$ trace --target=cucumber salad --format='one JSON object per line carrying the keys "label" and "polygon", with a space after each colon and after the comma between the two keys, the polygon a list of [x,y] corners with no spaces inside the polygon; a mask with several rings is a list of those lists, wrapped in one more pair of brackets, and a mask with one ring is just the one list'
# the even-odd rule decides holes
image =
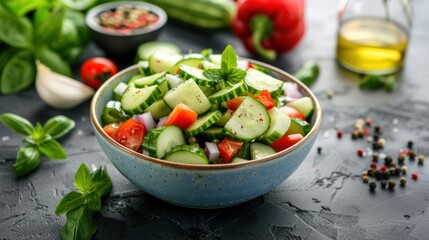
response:
{"label": "cucumber salad", "polygon": [[214,54],[208,49],[196,54],[181,55],[178,50],[154,51],[147,60],[143,60],[138,63],[139,72],[126,82],[117,83],[113,89],[113,99],[105,105],[102,117],[105,132],[121,145],[149,156],[175,162],[193,164],[216,164],[235,163],[263,158],[288,148],[300,141],[312,129],[309,120],[314,110],[314,104],[311,98],[301,94],[296,83],[282,81],[270,75],[267,69],[250,64],[247,60],[238,59],[234,50],[228,45],[222,54]]}

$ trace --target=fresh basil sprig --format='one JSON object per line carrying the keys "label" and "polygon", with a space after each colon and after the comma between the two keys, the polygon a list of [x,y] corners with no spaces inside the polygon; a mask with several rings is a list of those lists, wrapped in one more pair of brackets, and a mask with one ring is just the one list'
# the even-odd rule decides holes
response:
{"label": "fresh basil sprig", "polygon": [[387,76],[377,75],[365,75],[360,82],[359,87],[362,89],[369,90],[373,90],[371,91],[382,89],[384,88],[386,91],[391,92],[396,89],[396,84],[395,77],[392,75]]}
{"label": "fresh basil sprig", "polygon": [[16,133],[24,135],[23,141],[24,139],[25,144],[19,148],[16,159],[13,165],[16,177],[23,176],[35,170],[40,164],[40,160],[41,156],[45,156],[51,159],[66,159],[67,154],[56,139],[60,138],[69,132],[75,126],[75,122],[73,120],[61,115],[53,117],[46,122],[44,126],[39,123],[37,123],[35,127],[26,119],[11,113],[5,113],[0,115],[0,122]]}
{"label": "fresh basil sprig", "polygon": [[203,71],[203,75],[210,80],[217,81],[221,88],[227,88],[243,80],[246,75],[246,71],[237,68],[237,56],[234,50],[230,44],[224,50],[222,54],[221,63],[221,69],[210,69]]}
{"label": "fresh basil sprig", "polygon": [[96,232],[96,228],[92,220],[92,212],[99,212],[101,208],[101,197],[108,194],[111,190],[112,184],[106,169],[104,168],[99,168],[91,174],[86,164],[82,163],[77,171],[75,175],[74,184],[75,186],[80,192],[73,191],[67,194],[61,199],[56,208],[55,213],[56,215],[66,214],[67,221],[62,229],[61,234],[62,239],[66,240],[70,239],[91,239],[92,235]]}

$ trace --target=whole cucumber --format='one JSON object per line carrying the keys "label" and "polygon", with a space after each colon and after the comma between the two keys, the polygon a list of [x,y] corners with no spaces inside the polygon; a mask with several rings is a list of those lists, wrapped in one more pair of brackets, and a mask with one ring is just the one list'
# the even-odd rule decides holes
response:
{"label": "whole cucumber", "polygon": [[225,28],[229,27],[235,12],[236,6],[235,2],[231,0],[195,0],[191,1],[185,0],[146,0],[160,7],[166,11],[169,18],[172,20],[186,24],[200,29],[213,30]]}

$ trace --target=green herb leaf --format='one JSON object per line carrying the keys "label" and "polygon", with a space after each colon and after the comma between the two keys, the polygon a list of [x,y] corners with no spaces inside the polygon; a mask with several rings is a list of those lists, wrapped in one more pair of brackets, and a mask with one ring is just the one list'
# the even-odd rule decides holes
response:
{"label": "green herb leaf", "polygon": [[28,48],[32,46],[32,35],[33,31],[31,22],[25,17],[19,17],[16,15],[5,6],[4,3],[0,2],[0,40],[6,43],[11,46],[19,48]]}
{"label": "green herb leaf", "polygon": [[59,54],[49,48],[50,47],[44,46],[39,46],[36,50],[36,56],[38,60],[49,68],[53,71],[60,74],[68,76],[72,76],[72,72],[70,67],[67,62],[64,61]]}
{"label": "green herb leaf", "polygon": [[33,127],[31,123],[26,119],[14,114],[10,113],[5,113],[0,115],[0,122],[11,129],[12,130],[17,133],[25,135],[30,135],[33,131]]}
{"label": "green herb leaf", "polygon": [[36,45],[40,45],[57,39],[60,35],[63,21],[64,17],[64,8],[60,7],[55,7],[52,12],[48,14],[45,14],[42,20],[39,20],[39,24],[36,25],[35,42]]}
{"label": "green herb leaf", "polygon": [[208,69],[203,72],[203,76],[211,80],[215,81],[219,81],[223,79],[222,72],[221,73],[220,69]]}
{"label": "green herb leaf", "polygon": [[388,78],[387,76],[384,82],[384,87],[386,91],[391,92],[395,90],[396,88],[396,81],[394,76],[389,76]]}
{"label": "green herb leaf", "polygon": [[23,176],[31,172],[37,168],[40,164],[40,154],[36,146],[30,145],[23,145],[25,146],[21,146],[17,154],[17,158],[13,165],[14,171],[16,176],[19,177]]}
{"label": "green herb leaf", "polygon": [[85,203],[85,198],[82,193],[81,193],[73,191],[64,196],[60,201],[57,206],[54,213],[58,215],[66,213],[80,206]]}
{"label": "green herb leaf", "polygon": [[313,61],[310,61],[305,63],[292,75],[296,78],[309,87],[317,80],[320,70],[320,69],[317,63]]}
{"label": "green herb leaf", "polygon": [[82,163],[79,168],[75,175],[74,184],[78,190],[79,189],[81,192],[85,193],[89,191],[91,189],[92,185],[92,179],[91,174],[87,166],[83,163]]}
{"label": "green herb leaf", "polygon": [[91,188],[93,192],[95,192],[101,197],[108,194],[111,190],[112,186],[112,183],[106,169],[102,167],[100,167],[95,171],[91,174],[92,180],[92,186]]}
{"label": "green herb leaf", "polygon": [[213,52],[211,48],[207,48],[207,49],[200,50],[202,51],[200,52],[202,56],[206,59],[209,59]]}
{"label": "green herb leaf", "polygon": [[69,132],[69,131],[75,127],[75,121],[67,117],[62,115],[58,115],[48,120],[45,124],[43,128],[44,132],[47,134],[51,135],[52,138],[57,139],[63,136]]}
{"label": "green herb leaf", "polygon": [[50,6],[50,2],[47,0],[34,0],[30,1],[26,0],[3,0],[17,15],[22,16],[29,12],[30,12],[39,8],[48,7]]}
{"label": "green herb leaf", "polygon": [[86,196],[86,203],[90,209],[90,210],[94,211],[99,212],[101,208],[101,199],[99,195],[95,192],[92,192],[87,195]]}
{"label": "green herb leaf", "polygon": [[53,139],[49,139],[49,140],[41,142],[37,146],[40,152],[47,157],[51,159],[65,159],[67,158],[67,154],[62,147],[57,141]]}
{"label": "green herb leaf", "polygon": [[63,240],[77,240],[75,239],[84,240],[91,239],[92,235],[96,232],[96,228],[93,223],[90,209],[89,209],[88,205],[84,204],[66,213],[67,219],[66,223],[62,229],[61,236]]}
{"label": "green herb leaf", "polygon": [[231,85],[239,82],[243,80],[247,73],[246,71],[239,69],[229,69],[228,74],[227,82]]}
{"label": "green herb leaf", "polygon": [[22,50],[11,56],[5,64],[2,70],[0,78],[0,89],[1,93],[6,94],[11,94],[19,92],[29,87],[34,81],[36,74],[36,67],[33,54],[29,51],[25,50]]}
{"label": "green herb leaf", "polygon": [[378,90],[383,88],[387,91],[392,91],[396,88],[396,84],[395,77],[393,76],[370,75],[369,75],[365,75],[363,79],[361,81],[359,86],[361,89],[370,90]]}
{"label": "green herb leaf", "polygon": [[228,68],[236,68],[237,66],[237,57],[236,53],[232,47],[231,45],[227,45],[227,46],[224,50],[222,54],[222,63],[225,62]]}

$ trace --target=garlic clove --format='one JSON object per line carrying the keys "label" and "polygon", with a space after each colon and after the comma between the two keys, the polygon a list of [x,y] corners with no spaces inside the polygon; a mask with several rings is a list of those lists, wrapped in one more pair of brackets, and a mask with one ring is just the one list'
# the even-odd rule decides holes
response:
{"label": "garlic clove", "polygon": [[90,87],[78,81],[68,77],[51,71],[48,67],[38,61],[36,62],[37,68],[37,73],[36,80],[35,84],[36,90],[40,98],[48,105],[58,109],[67,109],[72,108],[86,101],[94,94],[94,90]]}

